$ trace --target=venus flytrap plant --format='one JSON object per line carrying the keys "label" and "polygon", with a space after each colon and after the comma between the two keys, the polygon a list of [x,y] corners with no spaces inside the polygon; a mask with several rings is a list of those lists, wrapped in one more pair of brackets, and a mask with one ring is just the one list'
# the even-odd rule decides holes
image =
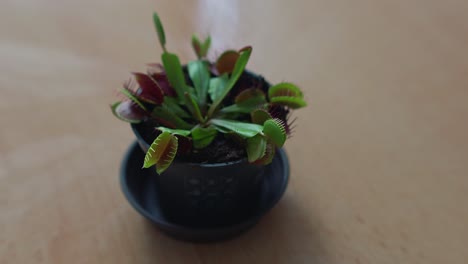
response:
{"label": "venus flytrap plant", "polygon": [[[216,138],[224,135],[236,138],[245,149],[248,162],[264,165],[272,162],[276,149],[283,146],[291,129],[286,116],[290,110],[306,106],[301,90],[294,84],[285,82],[277,84],[266,89],[257,86],[239,87],[239,81],[244,72],[252,51],[250,45],[239,50],[230,50],[223,52],[215,62],[210,62],[206,58],[211,42],[210,36],[203,43],[196,35],[192,36],[192,45],[198,60],[190,61],[186,66],[182,65],[177,55],[167,51],[166,46],[165,32],[158,15],[154,13],[153,20],[162,50],[162,72],[154,72],[160,66],[152,67],[148,74],[133,73],[133,81],[126,82],[121,92],[125,99],[111,105],[112,112],[121,120],[132,123],[149,122],[160,124],[154,128],[161,132],[150,146],[146,154],[143,167],[147,168],[155,165],[157,173],[161,174],[169,167],[180,151],[182,142],[189,142],[194,150],[207,148]],[[233,87],[238,87],[239,92],[233,93]],[[230,104],[228,97],[233,99]],[[195,151],[190,155],[196,155]]]}

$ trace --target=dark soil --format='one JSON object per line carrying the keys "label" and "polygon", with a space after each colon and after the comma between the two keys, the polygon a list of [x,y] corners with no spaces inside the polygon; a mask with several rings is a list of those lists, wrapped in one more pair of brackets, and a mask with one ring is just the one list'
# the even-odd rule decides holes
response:
{"label": "dark soil", "polygon": [[199,150],[193,149],[191,155],[186,159],[190,162],[203,163],[220,163],[240,160],[241,159],[246,158],[246,154],[245,149],[236,142],[231,139],[227,138],[223,135],[218,135],[208,147]]}
{"label": "dark soil", "polygon": [[[223,134],[219,134],[210,145],[202,149],[195,149],[191,148],[191,143],[186,141],[188,138],[179,138],[179,149],[176,158],[178,160],[186,162],[201,163],[221,163],[240,160],[241,159],[246,158],[246,153],[244,148],[242,145],[230,138],[225,137]],[[157,124],[148,121],[137,125],[138,130],[145,141],[150,145],[160,133],[155,127]]]}

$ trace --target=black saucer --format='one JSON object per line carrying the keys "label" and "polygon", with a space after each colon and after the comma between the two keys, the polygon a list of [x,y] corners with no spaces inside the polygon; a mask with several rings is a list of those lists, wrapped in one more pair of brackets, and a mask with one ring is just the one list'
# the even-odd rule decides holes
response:
{"label": "black saucer", "polygon": [[258,209],[251,214],[246,215],[237,223],[220,227],[208,228],[199,228],[182,225],[172,222],[167,218],[162,210],[159,202],[155,179],[147,169],[141,169],[144,158],[144,154],[136,141],[129,148],[123,160],[120,173],[120,179],[122,191],[132,206],[141,214],[152,222],[167,234],[178,239],[201,242],[207,242],[227,239],[241,233],[251,227],[280,200],[287,186],[289,177],[289,163],[285,152],[282,148],[277,152],[272,163],[267,166],[261,188],[261,192],[253,203],[258,204]]}

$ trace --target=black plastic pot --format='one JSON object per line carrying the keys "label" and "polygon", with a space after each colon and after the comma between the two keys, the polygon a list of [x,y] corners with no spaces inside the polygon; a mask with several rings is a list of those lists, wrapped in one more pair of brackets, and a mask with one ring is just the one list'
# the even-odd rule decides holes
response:
{"label": "black plastic pot", "polygon": [[[210,227],[223,226],[239,222],[241,217],[249,214],[258,206],[253,198],[259,192],[265,166],[250,164],[246,158],[233,162],[209,164],[191,163],[180,161],[176,158],[169,168],[161,175],[157,174],[154,169],[150,169],[150,173],[155,177],[161,206],[172,222],[194,227]],[[147,142],[142,135],[143,124],[132,124],[132,129],[142,150],[146,153],[151,142]]]}
{"label": "black plastic pot", "polygon": [[[223,225],[210,226],[204,227],[195,227],[190,224],[180,224],[172,220],[163,208],[163,204],[160,200],[159,188],[157,179],[154,175],[154,169],[141,169],[141,163],[144,158],[145,154],[140,148],[137,142],[133,142],[129,147],[122,161],[120,173],[120,182],[123,194],[136,211],[146,218],[162,231],[174,238],[187,241],[200,242],[214,242],[231,238],[240,234],[256,224],[260,219],[263,216],[276,205],[283,195],[288,185],[289,173],[289,164],[287,156],[283,149],[278,149],[271,164],[265,166],[259,192],[253,195],[246,206],[252,209],[250,212],[243,210],[236,217],[240,221],[227,223]],[[190,219],[184,222],[190,223]]]}

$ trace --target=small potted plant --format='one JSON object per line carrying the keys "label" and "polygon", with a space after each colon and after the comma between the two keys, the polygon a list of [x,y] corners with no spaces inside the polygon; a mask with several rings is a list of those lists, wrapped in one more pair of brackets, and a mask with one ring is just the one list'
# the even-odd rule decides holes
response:
{"label": "small potted plant", "polygon": [[207,60],[207,56],[211,40],[209,36],[204,42],[193,36],[192,43],[197,59],[182,65],[177,55],[167,51],[164,29],[158,16],[155,12],[153,18],[156,30],[163,52],[161,58],[162,64],[150,64],[147,73],[136,73],[125,83],[121,93],[125,98],[111,105],[112,111],[117,118],[130,123],[141,148],[145,153],[140,168],[132,169],[146,173],[147,177],[151,177],[157,193],[152,199],[157,200],[166,220],[175,225],[195,229],[221,228],[241,222],[243,217],[257,208],[256,201],[266,174],[265,169],[269,167],[288,137],[291,133],[290,111],[306,106],[301,90],[294,83],[284,82],[271,85],[260,76],[252,73],[245,69],[252,50],[249,46],[236,50],[226,50],[214,61]]}

